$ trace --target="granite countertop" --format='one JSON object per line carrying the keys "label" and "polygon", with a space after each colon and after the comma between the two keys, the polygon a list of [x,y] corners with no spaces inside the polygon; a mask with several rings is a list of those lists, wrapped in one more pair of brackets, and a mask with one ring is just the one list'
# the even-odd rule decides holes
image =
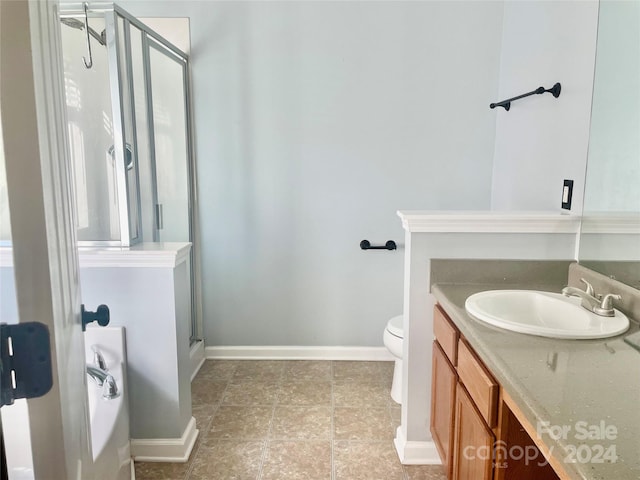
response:
{"label": "granite countertop", "polygon": [[[432,293],[497,380],[517,405],[528,422],[536,428],[543,422],[565,428],[566,434],[553,438],[546,432],[539,436],[556,458],[565,465],[565,472],[571,479],[614,480],[640,480],[640,353],[623,341],[625,336],[639,329],[634,323],[627,333],[613,338],[597,340],[571,340],[551,339],[512,332],[492,327],[469,317],[464,308],[465,299],[472,294],[481,291],[507,288],[552,291],[559,292],[564,285],[499,285],[483,284],[463,285],[440,284],[432,286]],[[582,439],[584,430],[596,425],[598,438]],[[614,453],[618,457],[613,461],[609,458]],[[567,462],[568,455],[574,462]]]}

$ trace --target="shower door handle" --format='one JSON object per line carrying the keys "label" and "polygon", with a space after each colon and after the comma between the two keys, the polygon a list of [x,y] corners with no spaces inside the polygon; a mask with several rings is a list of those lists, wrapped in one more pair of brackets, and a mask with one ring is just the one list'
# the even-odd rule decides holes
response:
{"label": "shower door handle", "polygon": [[163,228],[163,205],[161,204],[156,204],[156,225],[158,230],[164,229]]}

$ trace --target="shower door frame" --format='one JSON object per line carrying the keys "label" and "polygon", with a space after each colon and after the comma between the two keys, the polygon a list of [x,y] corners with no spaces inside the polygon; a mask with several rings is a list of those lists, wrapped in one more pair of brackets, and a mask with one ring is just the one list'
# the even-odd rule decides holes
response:
{"label": "shower door frame", "polygon": [[[116,186],[118,193],[118,201],[120,232],[120,246],[127,247],[137,244],[142,240],[141,232],[142,228],[141,207],[139,180],[139,165],[136,130],[134,94],[130,74],[131,59],[130,54],[125,56],[125,76],[128,80],[130,105],[125,106],[121,72],[121,57],[119,47],[118,15],[113,11],[104,13],[109,70],[111,95],[114,144],[114,150],[116,158]],[[125,163],[126,140],[125,133],[125,110],[127,106],[131,111],[132,117],[134,166],[136,173],[136,195],[137,213],[136,224],[137,236],[133,237],[130,229],[131,221],[129,180]],[[130,45],[126,45],[126,52],[130,52]]]}
{"label": "shower door frame", "polygon": [[[196,207],[197,203],[195,159],[192,104],[191,99],[191,88],[190,63],[187,55],[168,43],[162,42],[162,37],[151,35],[144,35],[142,43],[145,81],[146,85],[147,121],[149,128],[149,141],[150,155],[152,159],[153,183],[152,189],[154,205],[158,205],[158,191],[157,186],[155,140],[155,127],[153,117],[153,94],[151,82],[151,63],[150,52],[152,48],[159,53],[164,55],[179,63],[182,69],[183,79],[185,123],[185,135],[187,162],[188,216],[189,223],[188,227],[191,246],[190,259],[192,324],[191,322],[190,342],[192,345],[198,341],[202,340],[202,312],[199,300],[201,292],[200,288],[199,249],[195,248],[195,240],[197,233],[197,220]],[[156,213],[154,233],[154,242],[160,241],[159,232],[161,213]],[[125,30],[128,25],[127,17],[125,17]],[[124,38],[130,43],[129,34]],[[126,47],[129,52],[131,48],[129,43]],[[134,25],[145,33],[145,29]]]}

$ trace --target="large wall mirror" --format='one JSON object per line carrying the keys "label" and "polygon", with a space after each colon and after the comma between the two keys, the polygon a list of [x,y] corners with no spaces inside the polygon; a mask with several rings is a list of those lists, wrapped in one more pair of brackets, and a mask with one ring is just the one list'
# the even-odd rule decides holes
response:
{"label": "large wall mirror", "polygon": [[580,240],[579,261],[587,267],[640,289],[640,2],[604,0],[600,4],[594,88],[582,227]]}

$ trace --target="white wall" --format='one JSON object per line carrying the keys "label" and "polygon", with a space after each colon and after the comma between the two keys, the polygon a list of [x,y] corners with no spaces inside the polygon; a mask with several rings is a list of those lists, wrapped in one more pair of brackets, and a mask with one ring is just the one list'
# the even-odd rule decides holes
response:
{"label": "white wall", "polygon": [[557,1],[505,2],[498,101],[533,90],[539,86],[549,88],[560,81],[563,91],[557,100],[549,92],[512,103],[509,113],[498,107],[495,112],[497,120],[492,195],[492,208],[499,210],[560,210],[563,179],[574,179],[573,212],[580,213],[587,154],[597,28],[598,2],[593,0],[583,1]]}
{"label": "white wall", "polygon": [[620,1],[605,1],[600,7],[596,70],[594,89],[592,124],[589,149],[588,171],[585,196],[585,212],[607,211],[620,212],[640,212],[640,125],[640,40],[640,2]]}
{"label": "white wall", "polygon": [[402,252],[361,252],[357,244],[365,238],[377,243],[392,239],[402,243],[403,234],[396,209],[486,209],[490,206],[491,172],[495,133],[495,113],[486,107],[497,95],[503,3],[499,2],[142,2],[124,1],[119,4],[136,16],[190,17],[203,277],[204,328],[207,345],[380,345],[385,321],[402,310]]}
{"label": "white wall", "polygon": [[182,262],[175,268],[141,267],[80,267],[80,278],[83,302],[90,311],[103,302],[110,307],[110,326],[122,326],[126,329],[127,359],[127,373],[129,390],[130,426],[131,437],[135,439],[180,439],[191,417],[190,363],[189,356],[188,280],[186,263]]}

